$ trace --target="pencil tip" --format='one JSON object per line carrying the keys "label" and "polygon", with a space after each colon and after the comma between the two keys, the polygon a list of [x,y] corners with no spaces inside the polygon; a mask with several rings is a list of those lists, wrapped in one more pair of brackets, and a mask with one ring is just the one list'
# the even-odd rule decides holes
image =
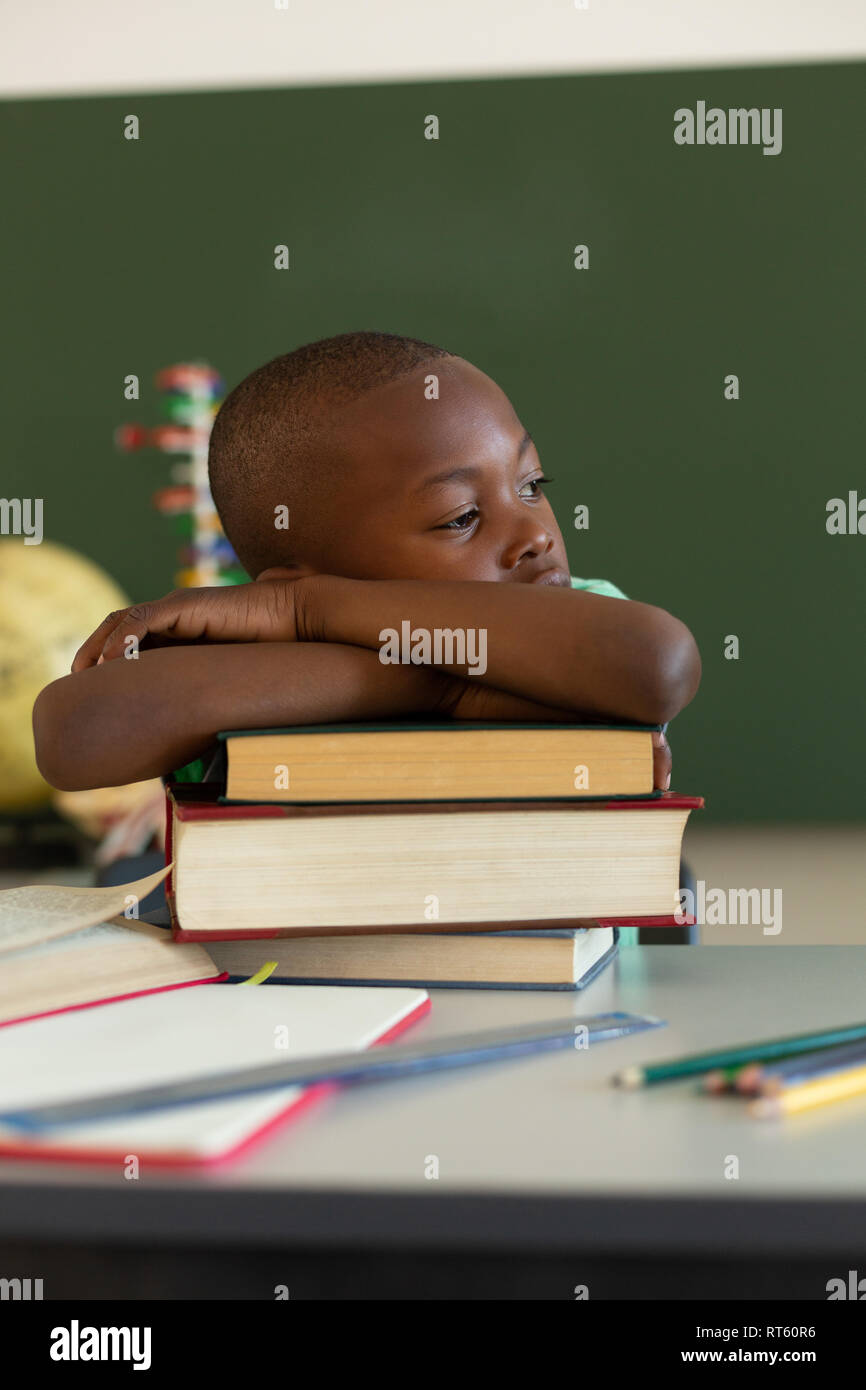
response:
{"label": "pencil tip", "polygon": [[615,1084],[628,1089],[634,1089],[642,1085],[644,1077],[644,1072],[642,1068],[637,1066],[631,1066],[624,1069],[615,1075],[613,1079]]}

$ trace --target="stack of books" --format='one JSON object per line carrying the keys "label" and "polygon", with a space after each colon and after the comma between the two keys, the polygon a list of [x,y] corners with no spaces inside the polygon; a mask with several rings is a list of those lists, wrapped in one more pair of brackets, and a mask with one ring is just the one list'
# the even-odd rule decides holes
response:
{"label": "stack of books", "polygon": [[[704,799],[653,791],[652,734],[656,726],[447,724],[318,726],[221,733],[218,754],[201,784],[173,783],[168,788],[167,860],[174,865],[166,888],[174,938],[186,942],[206,942],[216,964],[231,975],[254,974],[265,958],[276,959],[275,979],[312,983],[578,988],[592,978],[615,953],[618,926],[673,925],[678,904],[680,848],[686,821]],[[263,954],[262,938],[281,940]]]}

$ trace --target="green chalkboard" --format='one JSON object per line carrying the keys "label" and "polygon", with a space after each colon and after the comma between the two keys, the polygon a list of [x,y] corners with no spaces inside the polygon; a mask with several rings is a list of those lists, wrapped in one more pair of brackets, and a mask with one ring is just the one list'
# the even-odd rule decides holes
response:
{"label": "green chalkboard", "polygon": [[[258,364],[307,340],[353,329],[380,329],[430,339],[472,360],[503,385],[538,444],[576,575],[610,578],[630,596],[668,608],[689,623],[702,649],[705,677],[697,700],[671,725],[675,788],[707,796],[706,820],[847,820],[863,818],[866,536],[826,533],[827,500],[866,490],[863,399],[864,207],[863,63],[724,71],[563,77],[7,102],[0,107],[5,211],[0,246],[7,283],[3,338],[4,452],[0,494],[44,497],[45,537],[72,545],[102,563],[135,599],[173,588],[176,540],[149,498],[169,477],[164,455],[118,455],[111,439],[117,423],[159,419],[153,373],[175,360],[206,357],[232,385]],[[677,146],[673,112],[698,105],[783,109],[783,151],[768,158],[759,145]],[[142,401],[123,400],[123,376],[141,376]],[[273,247],[290,246],[291,270],[274,270]],[[140,139],[123,139],[124,117],[139,116]],[[573,529],[576,505],[589,506],[589,530]],[[589,246],[589,269],[573,267],[575,244]],[[725,400],[724,378],[737,374],[741,398]],[[428,114],[440,118],[439,141],[423,138]],[[739,636],[739,660],[724,659],[725,637]]]}

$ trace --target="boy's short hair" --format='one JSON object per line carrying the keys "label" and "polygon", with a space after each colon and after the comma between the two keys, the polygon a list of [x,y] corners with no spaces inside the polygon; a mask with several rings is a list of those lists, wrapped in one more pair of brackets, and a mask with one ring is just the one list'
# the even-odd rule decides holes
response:
{"label": "boy's short hair", "polygon": [[[341,408],[371,390],[391,382],[433,359],[455,355],[423,340],[388,333],[371,331],[346,333],[308,343],[257,368],[232,390],[217,413],[210,438],[208,463],[211,490],[225,533],[251,578],[271,565],[288,563],[299,553],[306,527],[315,523],[315,492],[331,480],[342,459],[333,445],[331,423]],[[274,506],[287,505],[291,511],[289,533],[274,528]],[[304,498],[298,508],[291,507],[295,498]]]}

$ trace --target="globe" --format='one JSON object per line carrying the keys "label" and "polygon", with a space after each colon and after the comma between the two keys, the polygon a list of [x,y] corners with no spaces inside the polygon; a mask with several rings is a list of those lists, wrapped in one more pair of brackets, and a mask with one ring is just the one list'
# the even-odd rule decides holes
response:
{"label": "globe", "polygon": [[32,706],[42,687],[69,672],[76,650],[110,611],[130,605],[120,587],[94,563],[66,546],[46,541],[28,546],[20,538],[0,537],[0,814],[35,809],[50,799],[51,789],[37,770],[32,733]]}

